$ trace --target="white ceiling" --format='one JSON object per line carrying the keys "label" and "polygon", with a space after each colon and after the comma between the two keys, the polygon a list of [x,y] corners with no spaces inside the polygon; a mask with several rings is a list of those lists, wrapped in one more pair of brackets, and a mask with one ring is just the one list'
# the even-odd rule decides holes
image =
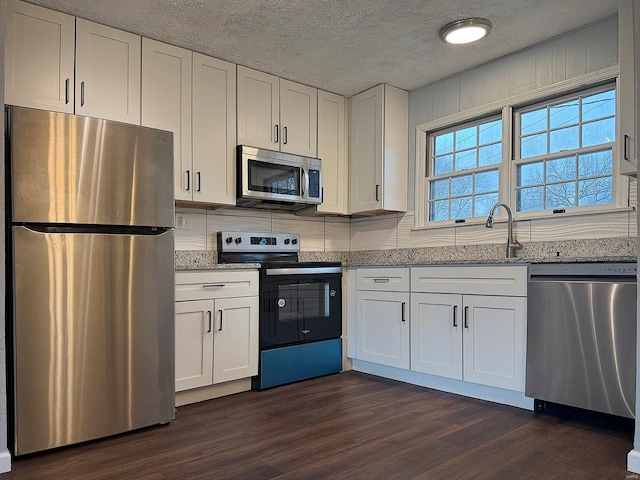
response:
{"label": "white ceiling", "polygon": [[[617,0],[28,0],[33,3],[216,57],[349,97],[374,85],[384,83],[411,90],[614,14],[617,10]],[[490,36],[474,45],[449,47],[439,40],[438,31],[444,24],[470,16],[486,17],[495,25]]]}

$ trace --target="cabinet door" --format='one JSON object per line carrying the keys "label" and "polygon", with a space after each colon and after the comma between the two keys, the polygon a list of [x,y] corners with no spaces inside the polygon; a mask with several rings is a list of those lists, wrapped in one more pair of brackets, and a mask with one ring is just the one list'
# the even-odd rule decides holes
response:
{"label": "cabinet door", "polygon": [[258,296],[244,297],[217,299],[215,303],[214,348],[213,373],[213,383],[219,383],[254,376],[258,373]]}
{"label": "cabinet door", "polygon": [[636,48],[634,34],[634,20],[639,13],[637,3],[632,0],[621,0],[618,4],[619,60],[620,70],[617,87],[617,100],[618,108],[617,135],[619,147],[620,174],[636,176],[638,167],[637,161],[636,134],[636,88],[637,83],[636,76],[636,58],[635,54]]}
{"label": "cabinet door", "polygon": [[279,123],[279,81],[278,77],[246,68],[238,65],[237,74],[238,144],[273,150],[278,150],[281,131]]}
{"label": "cabinet door", "polygon": [[348,166],[345,148],[346,133],[345,128],[345,100],[342,96],[318,90],[318,156],[322,161],[322,203],[318,208],[318,212],[348,214],[346,189],[348,174]]}
{"label": "cabinet door", "polygon": [[453,294],[441,294],[413,293],[411,299],[411,370],[462,380],[462,296]]}
{"label": "cabinet door", "polygon": [[350,172],[349,176],[350,186],[350,212],[355,213],[374,210],[381,208],[382,202],[382,187],[383,129],[383,115],[384,85],[380,85],[369,90],[354,96],[350,101],[351,118],[349,131],[350,139]]}
{"label": "cabinet door", "polygon": [[463,319],[463,344],[464,380],[477,383],[524,392],[526,341],[526,297],[477,296],[464,296],[464,307],[466,318]]}
{"label": "cabinet door", "polygon": [[317,89],[285,80],[280,78],[280,119],[282,130],[280,138],[280,151],[311,157],[317,157]]}
{"label": "cabinet door", "polygon": [[5,104],[45,109],[66,113],[74,113],[73,97],[75,24],[74,17],[15,0],[9,0],[7,4],[6,25],[5,64]]}
{"label": "cabinet door", "polygon": [[140,124],[141,37],[81,19],[76,19],[76,61],[75,110],[77,114],[136,124]]}
{"label": "cabinet door", "polygon": [[363,360],[405,369],[409,369],[409,325],[408,310],[409,294],[396,292],[364,291],[357,291],[357,358]]}
{"label": "cabinet door", "polygon": [[195,189],[193,193],[193,201],[231,205],[235,205],[236,195],[235,171],[236,135],[236,65],[194,52],[193,57],[193,170],[195,174]]}
{"label": "cabinet door", "polygon": [[175,351],[176,391],[180,391],[204,386],[211,385],[213,380],[213,300],[197,300],[191,301],[176,302]]}
{"label": "cabinet door", "polygon": [[148,39],[143,37],[142,44],[142,125],[173,132],[175,195],[176,199],[191,200],[191,190],[192,180],[185,178],[191,171],[191,52],[187,50]]}

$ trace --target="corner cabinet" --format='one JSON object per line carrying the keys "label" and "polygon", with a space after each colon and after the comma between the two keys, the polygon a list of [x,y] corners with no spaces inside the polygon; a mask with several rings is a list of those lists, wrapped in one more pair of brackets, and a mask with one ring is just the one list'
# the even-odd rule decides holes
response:
{"label": "corner cabinet", "polygon": [[312,88],[238,65],[237,78],[238,144],[279,151],[311,157],[317,157],[317,90]]}
{"label": "corner cabinet", "polygon": [[526,345],[526,266],[488,266],[467,267],[431,266],[411,268],[411,370],[520,392],[524,392]]}
{"label": "corner cabinet", "polygon": [[348,196],[347,192],[348,180],[348,165],[346,147],[347,142],[345,98],[339,95],[318,90],[318,120],[317,124],[318,130],[318,156],[322,162],[322,204],[318,206],[317,211],[323,213],[348,214]]}
{"label": "corner cabinet", "polygon": [[176,319],[175,334],[176,356],[176,392],[221,384],[257,375],[258,363],[258,272],[254,270],[226,270],[220,271],[176,272]]}
{"label": "corner cabinet", "polygon": [[409,323],[409,268],[358,268],[356,283],[357,287],[356,344],[355,358],[366,361],[399,368],[408,369],[410,364],[409,347],[410,330]]}
{"label": "corner cabinet", "polygon": [[17,0],[8,0],[7,5],[7,22],[5,52],[5,104],[77,114],[136,124],[140,124],[140,93],[141,37],[136,35],[53,11]]}
{"label": "corner cabinet", "polygon": [[350,99],[349,156],[350,161],[349,182],[349,206],[351,214],[363,214],[391,212],[403,212],[407,210],[408,158],[408,92],[388,85],[379,85],[371,89],[356,95]]}

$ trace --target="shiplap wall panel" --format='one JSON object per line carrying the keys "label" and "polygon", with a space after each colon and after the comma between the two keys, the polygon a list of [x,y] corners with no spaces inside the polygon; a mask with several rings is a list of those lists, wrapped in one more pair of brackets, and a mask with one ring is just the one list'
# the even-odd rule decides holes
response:
{"label": "shiplap wall panel", "polygon": [[468,110],[476,106],[476,71],[472,70],[464,73],[460,75],[459,84],[460,89],[459,100],[459,105],[460,111]]}
{"label": "shiplap wall panel", "polygon": [[[565,72],[566,78],[572,78],[587,74],[587,39],[589,35],[595,35],[595,32],[590,29],[584,29],[562,38],[565,38]],[[616,63],[617,61],[617,53],[616,55]]]}
{"label": "shiplap wall panel", "polygon": [[631,238],[637,238],[638,225],[637,218],[638,214],[637,210],[633,210],[628,212],[629,218],[628,220],[629,230],[628,236]]}
{"label": "shiplap wall panel", "polygon": [[587,72],[593,72],[611,65],[610,59],[618,57],[618,36],[613,36],[613,41],[609,41],[611,31],[617,31],[617,21],[614,17],[606,22],[605,28],[597,29],[591,29],[585,40],[585,44],[587,53],[586,58],[586,68]]}
{"label": "shiplap wall panel", "polygon": [[324,245],[325,251],[348,251],[350,246],[350,224],[349,219],[337,218],[336,219],[327,217],[324,224]]}
{"label": "shiplap wall panel", "polygon": [[599,213],[569,217],[557,217],[531,220],[531,241],[535,242],[539,241],[562,240],[585,238],[593,239],[600,238],[625,237],[629,235],[629,211],[620,211],[622,212],[603,213]]}
{"label": "shiplap wall panel", "polygon": [[552,51],[551,84],[557,83],[566,80],[566,48],[561,38],[552,42],[549,49]]}
{"label": "shiplap wall panel", "polygon": [[414,214],[410,212],[401,216],[398,226],[398,248],[418,248],[440,246],[455,246],[455,229],[451,228],[430,229],[416,230],[411,230],[414,225]]}
{"label": "shiplap wall panel", "polygon": [[518,55],[509,56],[507,60],[508,66],[508,96],[514,96],[535,89],[536,83],[536,72],[535,49],[521,51]]}
{"label": "shiplap wall panel", "polygon": [[[505,222],[496,221],[494,227],[490,229],[482,225],[461,225],[455,227],[456,236],[455,243],[458,246],[484,244],[504,243],[506,249],[506,242],[508,234],[507,223]],[[530,242],[530,225],[529,221],[523,221],[521,222],[514,222],[513,227],[514,238],[521,242]]]}
{"label": "shiplap wall panel", "polygon": [[554,55],[553,48],[541,48],[539,47],[534,50],[535,56],[536,87],[539,88],[553,84],[554,70]]}

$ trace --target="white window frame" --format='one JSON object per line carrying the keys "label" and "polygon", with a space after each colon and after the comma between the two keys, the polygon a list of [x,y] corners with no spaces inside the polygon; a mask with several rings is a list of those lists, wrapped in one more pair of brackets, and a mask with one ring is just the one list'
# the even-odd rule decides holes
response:
{"label": "white window frame", "polygon": [[[608,205],[568,209],[562,216],[587,215],[601,212],[627,211],[633,209],[628,205],[629,179],[620,173],[620,122],[620,107],[619,64],[590,73],[526,92],[417,125],[415,132],[415,197],[413,230],[447,228],[454,226],[484,224],[484,218],[471,218],[460,224],[453,221],[442,221],[428,222],[428,183],[430,179],[427,175],[428,149],[428,135],[449,127],[481,119],[502,112],[503,118],[503,149],[505,153],[501,166],[500,179],[499,199],[506,202],[515,207],[515,175],[513,147],[513,110],[547,100],[551,102],[566,95],[577,94],[602,85],[616,83],[616,141],[613,148],[614,163],[613,168],[613,203]],[[540,218],[553,218],[554,214],[549,209],[537,212],[526,212],[514,213],[514,220],[524,220]],[[500,208],[498,218],[506,216]]]}

